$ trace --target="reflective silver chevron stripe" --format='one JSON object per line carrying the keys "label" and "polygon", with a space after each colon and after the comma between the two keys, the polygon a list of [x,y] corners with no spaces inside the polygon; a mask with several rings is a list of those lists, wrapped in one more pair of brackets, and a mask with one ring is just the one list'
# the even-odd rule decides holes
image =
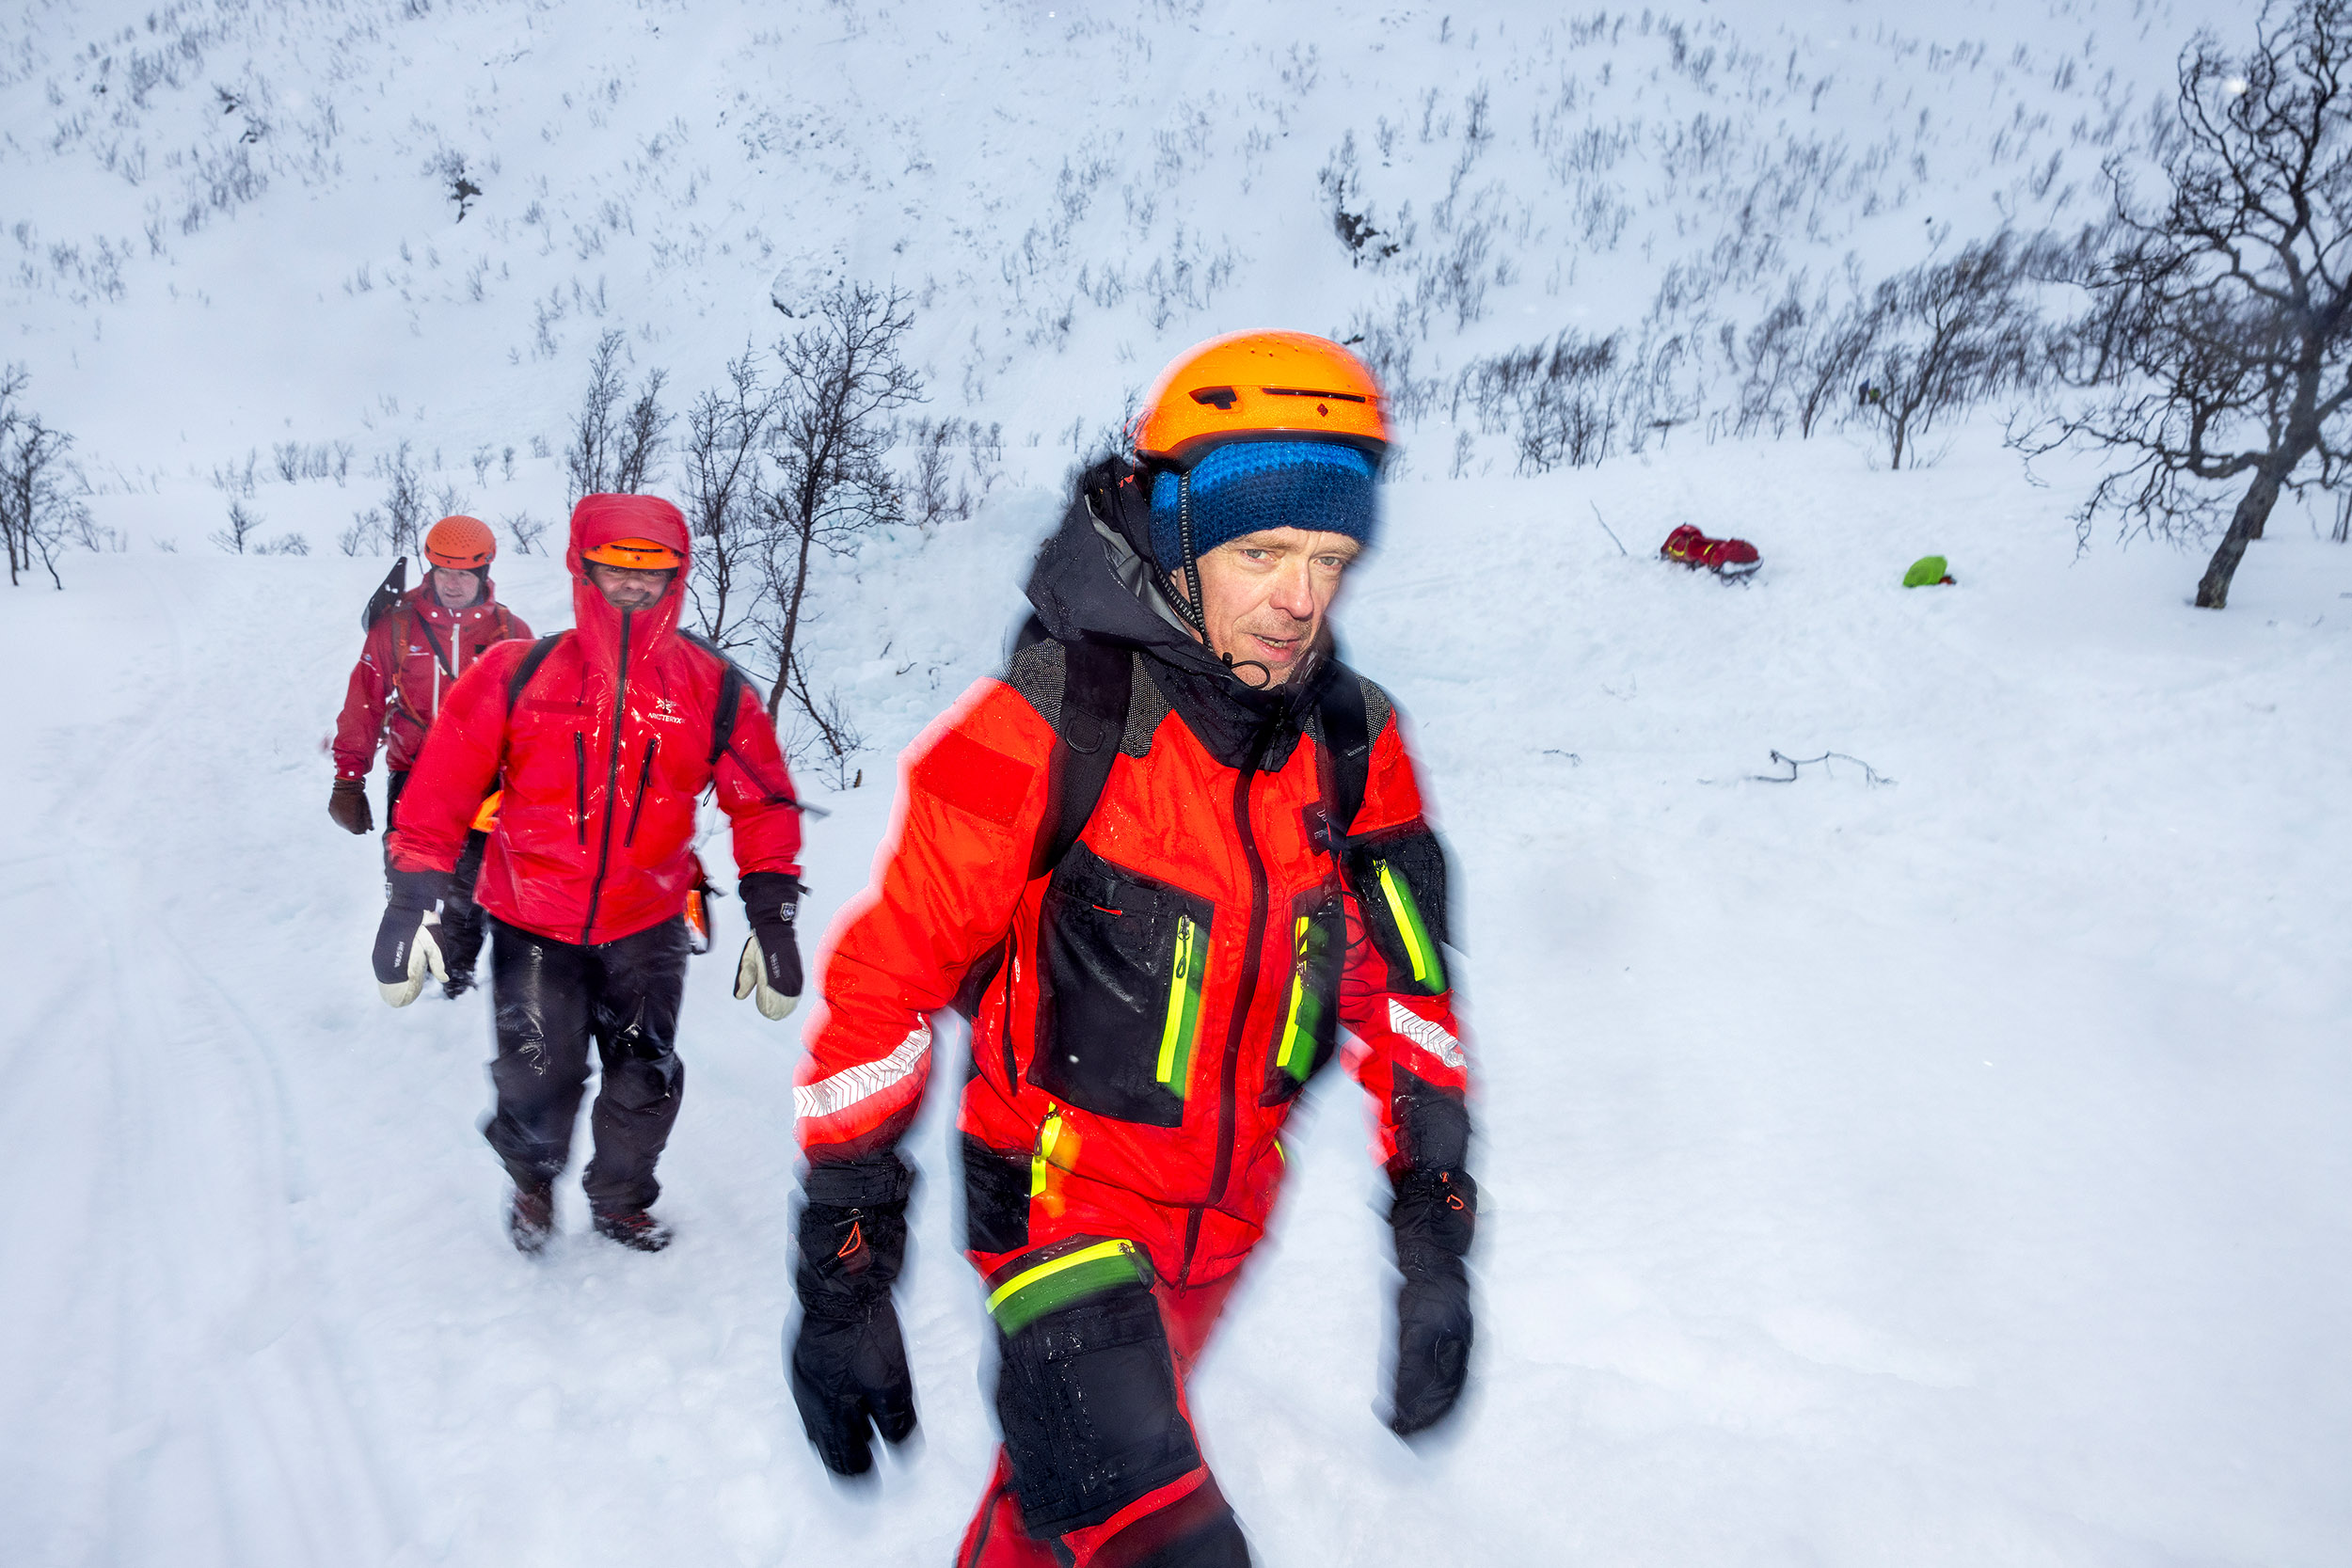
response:
{"label": "reflective silver chevron stripe", "polygon": [[1466,1069],[1466,1058],[1455,1037],[1441,1026],[1412,1012],[1391,996],[1389,1003],[1391,1028],[1455,1070]]}
{"label": "reflective silver chevron stripe", "polygon": [[811,1085],[794,1088],[795,1116],[802,1119],[820,1119],[835,1116],[854,1105],[895,1085],[914,1073],[930,1050],[931,1031],[928,1022],[918,1023],[890,1054],[878,1060],[850,1068]]}

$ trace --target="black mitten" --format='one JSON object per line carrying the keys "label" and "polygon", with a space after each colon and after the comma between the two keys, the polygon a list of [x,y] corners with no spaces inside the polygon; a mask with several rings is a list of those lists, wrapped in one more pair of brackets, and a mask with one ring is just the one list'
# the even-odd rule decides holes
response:
{"label": "black mitten", "polygon": [[741,877],[738,890],[745,904],[752,931],[740,957],[735,994],[738,1000],[755,996],[762,1015],[778,1022],[791,1012],[803,990],[803,973],[796,938],[796,913],[803,888],[792,875],[775,872],[750,872]]}
{"label": "black mitten", "polygon": [[386,911],[381,921],[373,954],[373,968],[381,994],[389,1006],[404,1006],[414,1001],[422,989],[427,973],[437,979],[447,979],[447,970],[426,920],[445,894],[450,878],[447,872],[393,870],[388,873]]}
{"label": "black mitten", "polygon": [[795,1287],[803,1311],[787,1355],[792,1391],[810,1440],[828,1468],[843,1476],[862,1474],[871,1465],[871,1431],[894,1444],[906,1440],[916,1425],[912,1379],[890,1289],[902,1264],[906,1239],[905,1207],[914,1175],[893,1152],[864,1160],[813,1165],[803,1182],[806,1196],[799,1220]]}
{"label": "black mitten", "polygon": [[1436,1425],[1451,1412],[1465,1385],[1473,1327],[1464,1259],[1474,1231],[1476,1186],[1468,1174],[1458,1171],[1413,1171],[1397,1178],[1391,1216],[1398,1268],[1404,1278],[1398,1296],[1398,1341],[1391,1428],[1404,1437]]}

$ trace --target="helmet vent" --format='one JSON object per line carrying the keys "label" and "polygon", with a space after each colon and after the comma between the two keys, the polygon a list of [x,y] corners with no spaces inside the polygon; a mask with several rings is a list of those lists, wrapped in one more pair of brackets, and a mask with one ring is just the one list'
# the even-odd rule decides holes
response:
{"label": "helmet vent", "polygon": [[1231,411],[1237,400],[1237,394],[1234,388],[1229,386],[1196,388],[1189,394],[1196,403],[1216,407],[1220,411]]}
{"label": "helmet vent", "polygon": [[1259,389],[1269,396],[1309,398],[1363,404],[1368,401],[1364,395],[1345,392],[1286,388],[1265,387]]}

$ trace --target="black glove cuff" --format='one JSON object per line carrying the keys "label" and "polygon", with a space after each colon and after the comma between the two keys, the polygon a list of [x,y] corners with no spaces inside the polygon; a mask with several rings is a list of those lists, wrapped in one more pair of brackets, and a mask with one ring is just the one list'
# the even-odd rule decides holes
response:
{"label": "black glove cuff", "polygon": [[787,873],[760,871],[742,874],[739,880],[738,894],[745,903],[748,917],[755,927],[764,922],[779,922],[788,927],[795,923],[798,903],[804,891],[797,878]]}
{"label": "black glove cuff", "polygon": [[795,1286],[804,1310],[812,1318],[835,1321],[863,1320],[889,1303],[891,1287],[902,1267],[906,1239],[905,1207],[915,1175],[893,1151],[865,1160],[814,1164],[803,1181],[807,1196],[799,1216]]}
{"label": "black glove cuff", "polygon": [[429,911],[437,905],[445,895],[451,873],[437,870],[412,871],[394,869],[387,872],[387,901],[389,908],[421,911]]}
{"label": "black glove cuff", "polygon": [[1474,1235],[1477,1200],[1476,1183],[1461,1170],[1407,1170],[1394,1178],[1395,1196],[1389,1214],[1394,1234],[1398,1267],[1407,1276],[1461,1277],[1460,1259],[1468,1254]]}
{"label": "black glove cuff", "polygon": [[813,1163],[801,1182],[809,1204],[845,1207],[904,1206],[915,1182],[915,1172],[893,1150],[857,1160]]}
{"label": "black glove cuff", "polygon": [[338,777],[331,784],[331,794],[364,794],[365,783],[363,779]]}

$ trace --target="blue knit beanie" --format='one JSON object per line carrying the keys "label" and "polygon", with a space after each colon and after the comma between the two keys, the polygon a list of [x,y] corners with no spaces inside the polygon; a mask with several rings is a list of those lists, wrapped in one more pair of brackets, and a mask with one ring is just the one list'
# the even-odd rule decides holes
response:
{"label": "blue knit beanie", "polygon": [[[1214,449],[1190,470],[1190,513],[1194,551],[1199,557],[1235,538],[1264,530],[1286,527],[1345,534],[1369,547],[1377,525],[1374,460],[1360,450],[1327,441],[1237,442]],[[1180,569],[1183,561],[1179,521],[1180,476],[1163,468],[1154,478],[1151,499],[1152,550],[1159,565],[1171,573]]]}

